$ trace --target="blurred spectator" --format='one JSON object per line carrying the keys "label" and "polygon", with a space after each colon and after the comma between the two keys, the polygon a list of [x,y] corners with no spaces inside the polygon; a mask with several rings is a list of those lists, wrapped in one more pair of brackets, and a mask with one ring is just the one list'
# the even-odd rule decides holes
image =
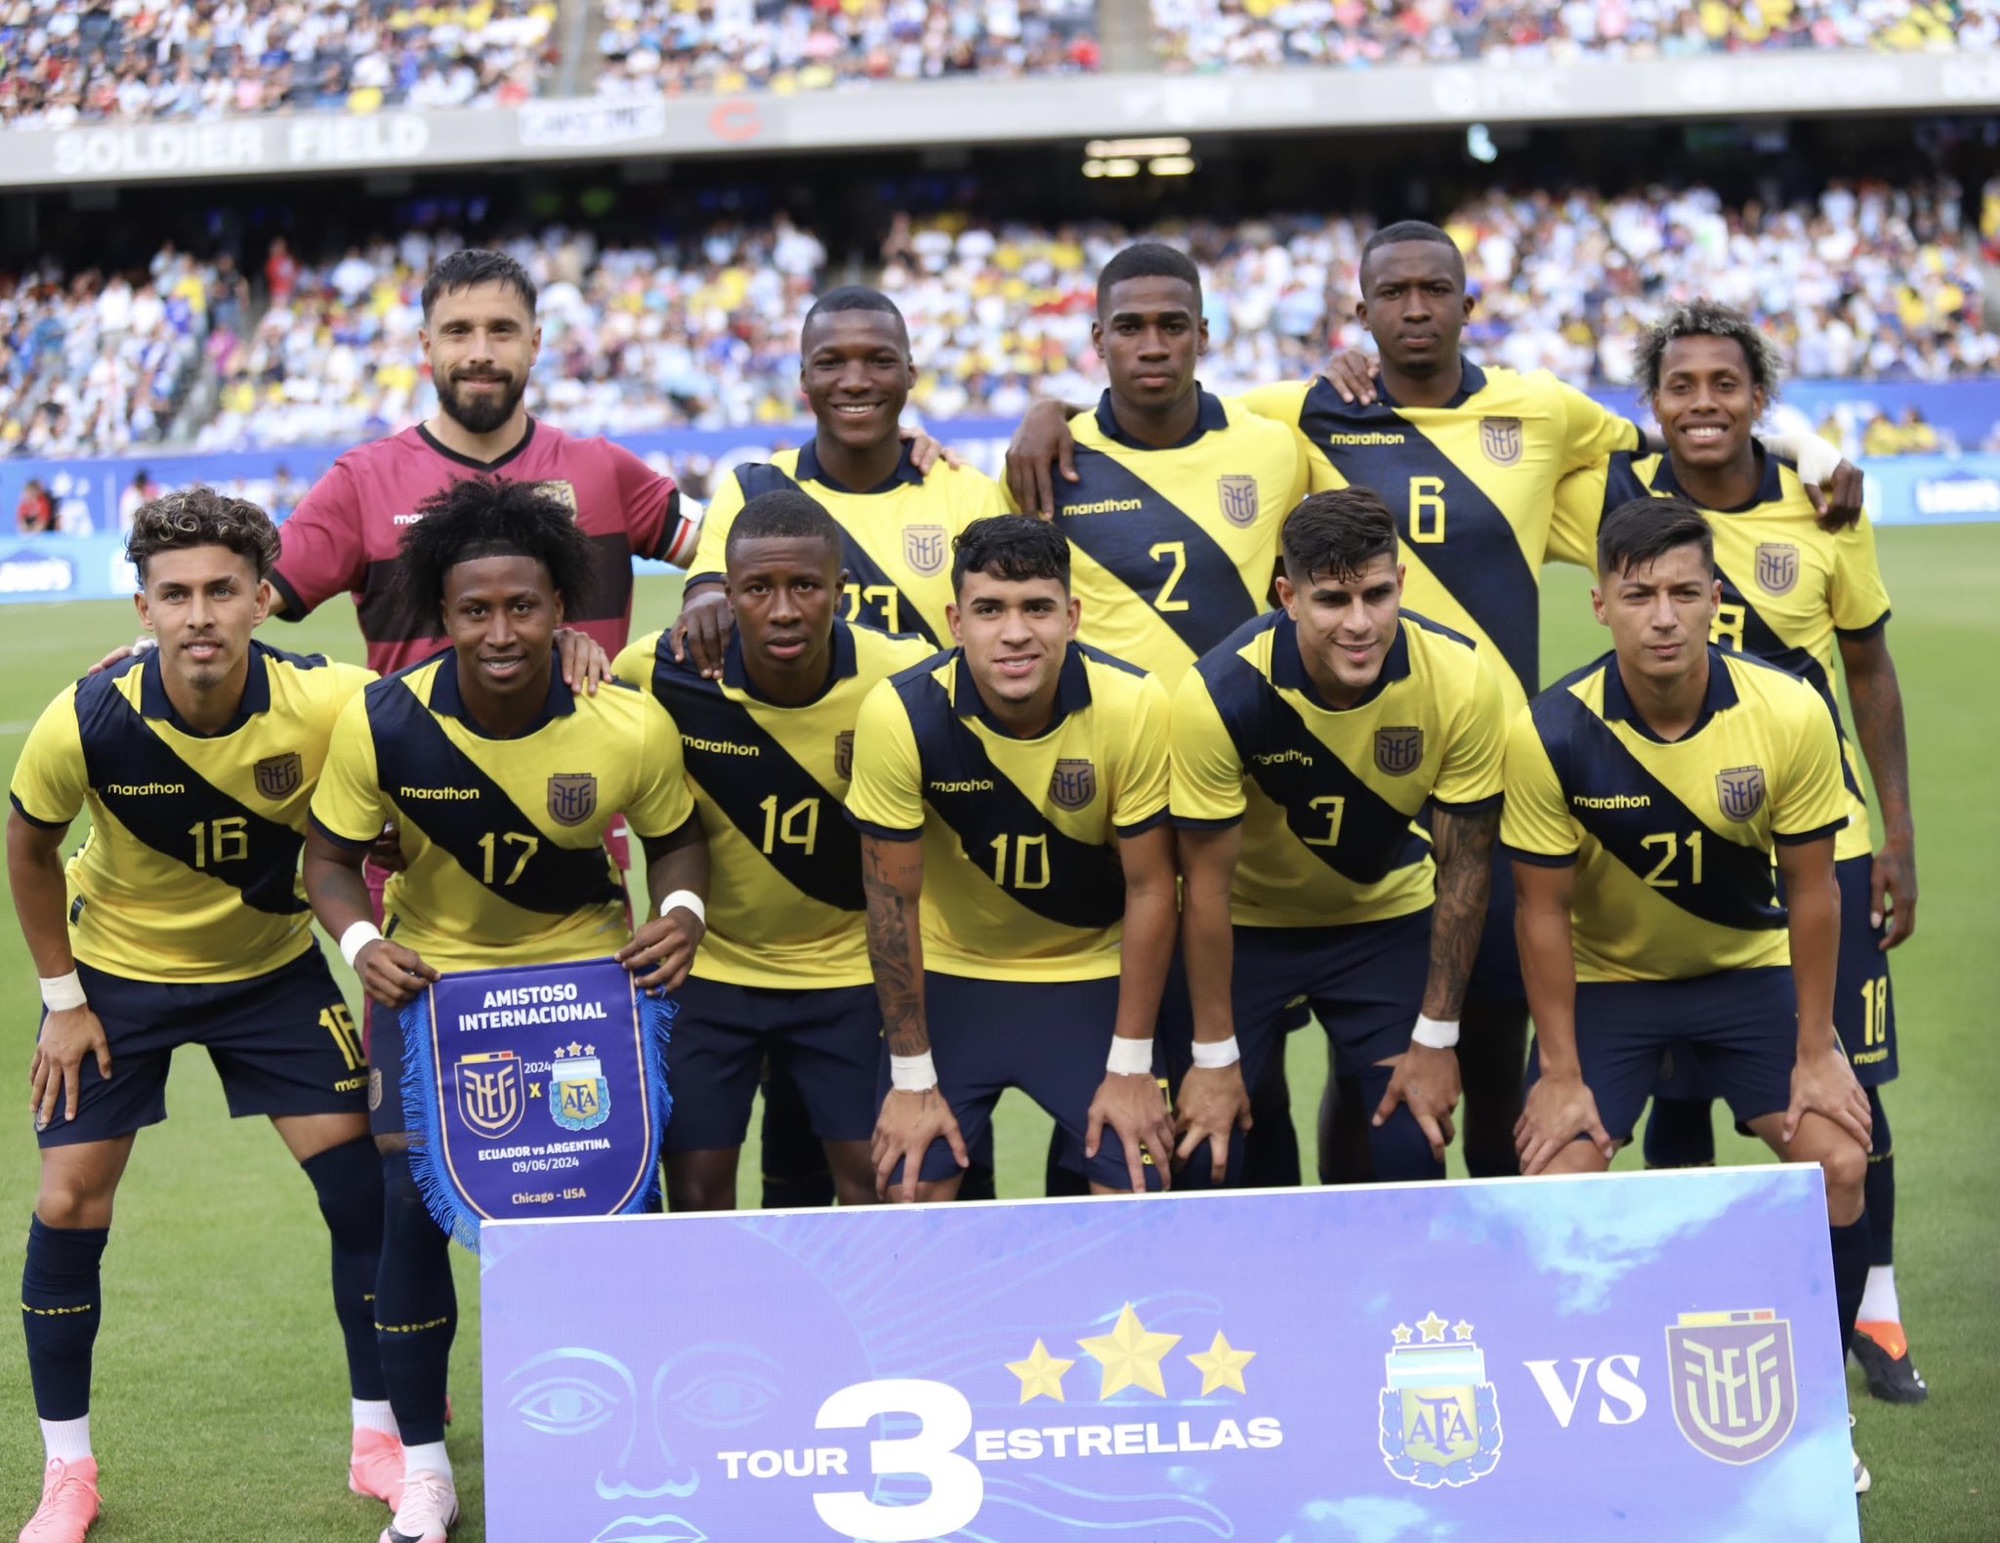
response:
{"label": "blurred spectator", "polygon": [[1879,411],[1868,425],[1862,437],[1862,454],[1872,457],[1880,457],[1957,452],[1958,445],[1925,420],[1918,405],[1909,404],[1895,420]]}
{"label": "blurred spectator", "polygon": [[1922,49],[1992,49],[2000,8],[1991,0],[1568,0],[1151,0],[1155,40],[1164,66],[1171,70],[1235,71],[1287,66],[1350,67],[1463,60],[1567,62],[1591,54],[1622,58],[1675,57],[1714,51],[1829,48]]}
{"label": "blurred spectator", "polygon": [[365,113],[387,106],[511,106],[533,95],[548,65],[558,5],[552,0],[480,0],[415,7],[388,0],[16,0],[0,9],[0,119],[24,127],[58,128],[104,119],[207,119],[227,114],[300,109]]}
{"label": "blurred spectator", "polygon": [[1006,77],[1094,71],[1099,65],[1094,0],[764,0],[600,0],[598,92],[620,96],[766,89],[789,92],[892,79],[930,79],[952,76]]}
{"label": "blurred spectator", "polygon": [[25,484],[15,512],[17,534],[24,535],[49,534],[55,528],[55,510],[53,501],[43,484],[38,479],[29,479]]}

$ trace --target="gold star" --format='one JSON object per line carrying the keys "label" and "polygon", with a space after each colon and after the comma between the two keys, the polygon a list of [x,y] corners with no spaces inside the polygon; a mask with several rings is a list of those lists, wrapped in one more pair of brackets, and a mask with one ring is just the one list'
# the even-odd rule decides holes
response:
{"label": "gold star", "polygon": [[1462,1319],[1453,1327],[1453,1333],[1455,1340],[1462,1342],[1471,1340],[1474,1332],[1474,1327],[1468,1322]]}
{"label": "gold star", "polygon": [[596,1053],[594,1045],[585,1045],[583,1050],[584,1056],[595,1056]]}
{"label": "gold star", "polygon": [[1006,1368],[1021,1380],[1020,1404],[1024,1404],[1038,1397],[1047,1397],[1058,1402],[1066,1402],[1062,1381],[1063,1375],[1075,1365],[1075,1361],[1049,1356],[1043,1341],[1038,1338],[1029,1359],[1007,1364]]}
{"label": "gold star", "polygon": [[570,1057],[574,1058],[582,1053],[582,1046],[573,1040],[567,1048],[567,1052]]}
{"label": "gold star", "polygon": [[529,1097],[532,1099],[538,1099],[542,1097],[543,1091],[543,1084],[529,1083]]}
{"label": "gold star", "polygon": [[1127,1387],[1137,1387],[1163,1398],[1166,1394],[1159,1362],[1180,1342],[1181,1336],[1146,1332],[1129,1302],[1123,1309],[1112,1334],[1079,1340],[1080,1348],[1100,1362],[1104,1370],[1099,1399],[1106,1399]]}
{"label": "gold star", "polygon": [[1410,1344],[1414,1332],[1408,1325],[1398,1324],[1393,1331],[1396,1344],[1400,1346]]}
{"label": "gold star", "polygon": [[1418,1321],[1415,1327],[1422,1331],[1422,1343],[1443,1342],[1447,1324],[1432,1311],[1426,1318]]}
{"label": "gold star", "polygon": [[1223,1388],[1229,1388],[1239,1393],[1247,1393],[1242,1374],[1243,1370],[1258,1353],[1233,1348],[1222,1333],[1218,1331],[1207,1353],[1189,1354],[1186,1359],[1204,1374],[1201,1392],[1205,1396]]}

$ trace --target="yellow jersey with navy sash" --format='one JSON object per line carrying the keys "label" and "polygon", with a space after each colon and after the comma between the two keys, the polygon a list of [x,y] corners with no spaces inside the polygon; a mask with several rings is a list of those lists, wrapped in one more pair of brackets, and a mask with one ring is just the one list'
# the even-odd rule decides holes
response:
{"label": "yellow jersey with navy sash", "polygon": [[[1877,561],[1873,528],[1865,513],[1857,525],[1837,532],[1824,531],[1795,467],[1765,452],[1759,490],[1748,504],[1729,510],[1703,509],[1714,533],[1716,565],[1724,596],[1711,629],[1711,642],[1759,657],[1805,679],[1823,698],[1841,734],[1849,820],[1835,844],[1838,859],[1868,856],[1873,852],[1872,822],[1863,790],[1858,753],[1841,720],[1834,679],[1836,640],[1869,638],[1887,625],[1891,607]],[[1561,484],[1557,518],[1558,537],[1565,545],[1564,559],[1594,566],[1597,528],[1604,514],[1638,497],[1686,496],[1666,455],[1620,453],[1605,466],[1578,471]]]}
{"label": "yellow jersey with navy sash", "polygon": [[1062,664],[1055,718],[1033,739],[1017,738],[988,713],[958,649],[875,686],[863,704],[856,734],[848,813],[863,832],[883,839],[924,841],[922,924],[926,969],[981,979],[1058,982],[1117,976],[1125,896],[1117,840],[1141,833],[1168,818],[1168,701],[1163,687],[1144,673],[1095,649],[1072,643]]}
{"label": "yellow jersey with navy sash", "polygon": [[1786,912],[1776,897],[1774,846],[1833,837],[1845,823],[1847,801],[1834,722],[1816,691],[1792,674],[1757,660],[1710,646],[1707,700],[1693,729],[1675,742],[1662,742],[1635,712],[1612,654],[1552,686],[1517,716],[1509,734],[1501,843],[1516,861],[1553,866],[1578,865],[1572,927],[1580,981],[1670,980],[1790,962]]}
{"label": "yellow jersey with navy sash", "polygon": [[1232,919],[1244,926],[1311,927],[1378,921],[1419,912],[1434,901],[1435,871],[1428,840],[1413,820],[1428,802],[1463,810],[1498,802],[1508,719],[1498,683],[1469,640],[1405,611],[1375,685],[1348,709],[1329,706],[1304,670],[1294,621],[1281,611],[1248,623],[1184,677],[1173,700],[1171,809],[1175,825],[1196,828],[1243,826],[1242,849],[1232,887]]}
{"label": "yellow jersey with navy sash", "polygon": [[703,523],[688,583],[725,580],[727,536],[746,501],[769,491],[800,488],[824,506],[844,535],[843,563],[848,573],[842,620],[895,634],[913,634],[943,648],[952,641],[945,610],[954,600],[950,579],[954,539],[972,520],[1007,512],[1000,486],[975,469],[937,464],[927,475],[914,469],[907,444],[896,471],[882,485],[866,490],[849,489],[822,469],[812,442],[800,449],[777,452],[769,462],[740,464],[718,480]]}
{"label": "yellow jersey with navy sash", "polygon": [[615,953],[631,936],[626,891],[602,841],[606,830],[621,811],[640,837],[668,836],[695,814],[683,777],[679,733],[663,708],[648,695],[615,681],[593,695],[573,695],[555,670],[543,711],[519,735],[494,739],[475,726],[461,697],[455,653],[448,652],[374,683],[341,713],[310,813],[315,829],[353,849],[371,845],[386,821],[396,822],[405,868],[390,878],[383,897],[391,935],[441,972],[564,962]]}
{"label": "yellow jersey with navy sash", "polygon": [[867,985],[870,980],[858,832],[844,816],[860,705],[875,684],[936,654],[926,642],[834,623],[832,674],[821,694],[805,705],[784,707],[761,698],[745,672],[739,634],[728,643],[721,681],[706,680],[688,662],[676,662],[666,633],[641,639],[622,651],[613,667],[618,677],[654,694],[680,729],[685,774],[707,839],[712,874],[706,932],[692,972],[702,978],[742,986],[795,989]]}
{"label": "yellow jersey with navy sash", "polygon": [[1638,428],[1542,370],[1526,375],[1466,362],[1457,394],[1441,408],[1400,407],[1384,393],[1373,405],[1347,404],[1324,379],[1260,388],[1243,399],[1253,410],[1294,426],[1307,444],[1313,492],[1356,485],[1377,491],[1397,515],[1406,572],[1405,604],[1471,638],[1507,665],[1500,678],[1511,709],[1539,691],[1539,576],[1547,551],[1558,483],[1564,475],[1641,444]]}
{"label": "yellow jersey with navy sash", "polygon": [[150,982],[209,983],[251,979],[289,963],[312,947],[311,918],[298,875],[309,807],[337,718],[373,676],[365,670],[251,643],[243,702],[233,722],[211,736],[189,729],[167,698],[158,652],[148,652],[73,685],[44,711],[28,738],[12,778],[11,799],[24,820],[47,829],[65,829],[87,806],[92,831],[67,865],[71,946],[77,960],[120,977]]}
{"label": "yellow jersey with navy sash", "polygon": [[1078,483],[1057,478],[1054,522],[1072,544],[1072,592],[1082,601],[1079,634],[1092,644],[1155,675],[1170,690],[1197,660],[1267,608],[1283,521],[1305,493],[1307,469],[1298,438],[1283,426],[1199,390],[1199,417],[1187,437],[1171,447],[1152,448],[1133,440],[1119,428],[1106,391],[1094,413],[1073,420]]}

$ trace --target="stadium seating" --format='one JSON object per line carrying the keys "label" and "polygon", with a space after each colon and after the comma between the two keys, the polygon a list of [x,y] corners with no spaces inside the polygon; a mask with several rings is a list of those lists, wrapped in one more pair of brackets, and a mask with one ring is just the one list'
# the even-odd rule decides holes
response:
{"label": "stadium seating", "polygon": [[1593,53],[1623,58],[1670,57],[1713,51],[1840,47],[1900,50],[1940,47],[1992,48],[2000,22],[1992,0],[1775,0],[1755,5],[1706,0],[1404,0],[1374,5],[1365,0],[1152,0],[1155,44],[1167,69],[1211,71],[1296,66],[1368,67],[1386,63],[1525,58],[1565,61]]}
{"label": "stadium seating", "polygon": [[226,0],[219,4],[184,0],[107,5],[91,0],[26,0],[0,9],[0,120],[24,127],[54,128],[107,119],[198,119],[227,114],[306,109],[366,112],[385,105],[450,106],[515,105],[533,95],[545,70],[558,6],[554,0],[485,0],[414,7],[389,0]]}

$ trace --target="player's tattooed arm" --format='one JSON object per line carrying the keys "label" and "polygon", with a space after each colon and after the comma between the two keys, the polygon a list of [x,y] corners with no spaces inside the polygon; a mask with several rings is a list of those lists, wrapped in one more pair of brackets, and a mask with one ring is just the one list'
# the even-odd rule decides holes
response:
{"label": "player's tattooed arm", "polygon": [[[71,975],[76,969],[67,928],[68,895],[62,854],[68,827],[53,829],[31,823],[17,809],[9,810],[7,826],[8,873],[16,913],[38,976],[49,981]],[[30,1067],[31,1114],[39,1131],[55,1120],[58,1104],[65,1120],[75,1119],[81,1091],[81,1067],[86,1058],[95,1058],[101,1077],[111,1077],[112,1062],[103,1025],[87,1002],[71,1008],[50,1009],[40,1029]]]}
{"label": "player's tattooed arm", "polygon": [[1879,928],[1886,913],[1891,926],[1878,945],[1884,951],[1896,947],[1913,933],[1918,892],[1904,711],[1897,672],[1882,628],[1865,638],[1841,638],[1840,646],[1858,740],[1867,762],[1883,824],[1885,840],[1872,865],[1871,925]]}
{"label": "player's tattooed arm", "polygon": [[[1491,886],[1491,857],[1500,817],[1500,799],[1462,809],[1436,808],[1433,821],[1436,899],[1433,911],[1429,969],[1421,1010],[1424,1016],[1442,1022],[1457,1022],[1485,922]],[[1421,1045],[1414,1040],[1396,1060],[1392,1079],[1373,1118],[1379,1127],[1400,1103],[1407,1104],[1430,1143],[1435,1159],[1440,1162],[1455,1133],[1453,1115],[1461,1093],[1460,1069],[1455,1049]]]}
{"label": "player's tattooed arm", "polygon": [[[361,869],[370,848],[351,849],[331,840],[316,828],[307,833],[302,874],[309,904],[322,928],[338,943],[355,924],[373,921],[372,904]],[[439,975],[412,950],[384,937],[365,943],[356,953],[352,965],[368,998],[385,1006],[399,1008],[414,999],[425,984],[437,979]]]}
{"label": "player's tattooed arm", "polygon": [[633,938],[615,957],[635,973],[638,987],[674,990],[685,980],[706,930],[705,921],[686,906],[675,906],[662,915],[659,909],[668,898],[684,890],[706,901],[710,878],[709,852],[698,819],[691,815],[679,829],[665,836],[641,838],[647,860],[648,918],[635,929]]}
{"label": "player's tattooed arm", "polygon": [[[868,946],[872,970],[883,1015],[885,1037],[892,1057],[928,1057],[930,1046],[925,1019],[922,946],[918,920],[924,869],[920,840],[889,841],[865,833],[861,837]],[[919,1198],[923,1160],[936,1140],[946,1141],[959,1168],[969,1166],[969,1154],[950,1106],[933,1078],[928,1086],[892,1086],[882,1102],[871,1144],[879,1198],[909,1201]],[[899,1165],[904,1180],[891,1196],[890,1183]]]}
{"label": "player's tattooed arm", "polygon": [[884,1023],[885,1036],[891,1055],[920,1056],[931,1050],[924,1013],[922,945],[918,919],[924,868],[921,841],[890,841],[863,834],[861,841],[868,951]]}
{"label": "player's tattooed arm", "polygon": [[1517,940],[1530,1011],[1536,1030],[1540,1077],[1528,1094],[1514,1134],[1524,1176],[1539,1174],[1579,1133],[1587,1135],[1608,1164],[1617,1150],[1599,1118],[1592,1092],[1583,1081],[1577,1052],[1575,1013],[1576,981],[1572,932],[1575,865],[1555,867],[1516,861],[1513,866],[1517,892]]}

